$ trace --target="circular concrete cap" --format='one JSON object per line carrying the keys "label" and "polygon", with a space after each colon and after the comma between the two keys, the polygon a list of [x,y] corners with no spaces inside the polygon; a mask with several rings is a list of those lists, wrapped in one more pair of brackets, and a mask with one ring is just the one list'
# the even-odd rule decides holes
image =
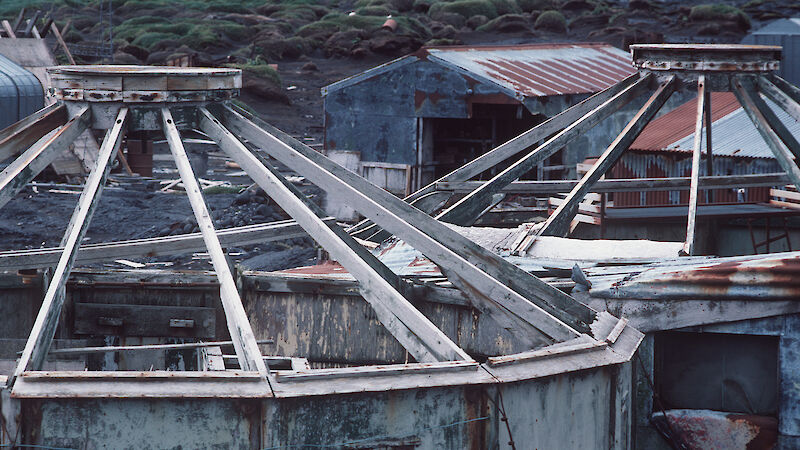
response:
{"label": "circular concrete cap", "polygon": [[782,50],[780,46],[722,44],[635,44],[630,46],[633,61],[635,66],[641,69],[653,71],[690,71],[713,72],[767,72],[777,70],[780,64]]}
{"label": "circular concrete cap", "polygon": [[155,66],[114,65],[86,65],[84,66],[57,66],[48,68],[49,91],[60,100],[76,102],[162,103],[204,102],[225,100],[236,96],[241,86],[241,73],[240,69]]}

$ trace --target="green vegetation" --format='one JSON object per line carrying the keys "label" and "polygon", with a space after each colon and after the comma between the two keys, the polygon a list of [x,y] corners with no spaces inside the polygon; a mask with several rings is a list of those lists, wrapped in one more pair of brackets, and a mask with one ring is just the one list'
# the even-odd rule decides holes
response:
{"label": "green vegetation", "polygon": [[693,21],[733,21],[738,23],[744,28],[750,28],[750,18],[741,10],[733,6],[722,3],[704,4],[695,6],[690,10],[689,19]]}
{"label": "green vegetation", "polygon": [[541,29],[562,33],[566,31],[566,19],[563,14],[555,10],[548,10],[539,15],[534,24],[534,28]]}
{"label": "green vegetation", "polygon": [[281,82],[279,75],[276,70],[267,64],[264,60],[258,58],[242,64],[228,64],[225,66],[239,69],[258,78],[268,81],[279,86]]}
{"label": "green vegetation", "polygon": [[540,11],[553,9],[554,5],[552,0],[517,0],[517,4],[523,11],[528,12],[534,11],[536,10]]}
{"label": "green vegetation", "polygon": [[457,0],[450,2],[434,2],[430,7],[428,12],[431,17],[435,17],[439,14],[445,12],[458,14],[465,18],[469,18],[478,15],[482,15],[492,19],[498,16],[498,12],[494,2],[487,0]]}

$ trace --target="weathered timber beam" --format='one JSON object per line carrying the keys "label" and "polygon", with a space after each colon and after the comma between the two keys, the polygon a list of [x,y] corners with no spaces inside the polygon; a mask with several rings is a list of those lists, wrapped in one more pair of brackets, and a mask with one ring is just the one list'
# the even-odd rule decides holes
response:
{"label": "weathered timber beam", "polygon": [[183,145],[169,108],[163,107],[161,111],[162,125],[169,147],[174,159],[204,241],[211,259],[212,264],[220,284],[220,297],[223,307],[229,332],[242,370],[249,371],[258,371],[261,377],[269,380],[268,368],[264,362],[242,303],[225,255],[218,238],[205,201]]}
{"label": "weathered timber beam", "polygon": [[214,116],[204,108],[200,108],[200,128],[210,137],[285,211],[292,217],[352,275],[359,281],[359,290],[375,311],[378,318],[390,333],[420,362],[430,362],[456,360],[471,360],[470,356],[454,343],[398,291],[399,283],[398,277],[374,256],[336,224],[324,221],[325,214],[285,179],[263,159],[259,158],[251,152],[234,136],[220,124]]}
{"label": "weathered timber beam", "polygon": [[84,108],[77,115],[73,117],[60,129],[52,131],[38,141],[15,160],[0,173],[0,209],[53,161],[63,151],[88,127],[91,113],[89,108]]}
{"label": "weathered timber beam", "polygon": [[[563,236],[567,233],[571,221],[577,212],[578,204],[590,190],[592,185],[610,169],[618,160],[622,154],[636,138],[669,98],[676,88],[677,78],[673,75],[662,83],[657,90],[631,120],[616,139],[609,146],[592,167],[569,194],[565,202],[557,208],[539,231],[539,235]],[[530,245],[534,241],[529,241]]]}
{"label": "weathered timber beam", "polygon": [[[419,199],[435,190],[435,185],[440,182],[455,182],[468,180],[514,156],[568,126],[621,92],[639,79],[639,74],[634,74],[623,80],[573,106],[501,145],[469,162],[405,198],[404,201],[416,206]],[[357,237],[365,239],[376,232],[373,221],[366,219],[347,230]],[[430,214],[434,210],[427,210],[417,207]]]}
{"label": "weathered timber beam", "polygon": [[[784,81],[788,86],[784,86],[783,90],[764,77],[762,76],[758,78],[758,90],[762,93],[790,115],[795,121],[800,121],[800,89],[788,84]],[[800,156],[794,152],[793,147],[788,148],[792,151],[796,159]],[[789,94],[785,89],[793,89],[792,93],[796,95],[794,96]]]}
{"label": "weathered timber beam", "polygon": [[733,83],[739,85],[748,92],[750,98],[755,106],[761,113],[767,121],[772,129],[778,136],[783,143],[796,159],[800,159],[800,143],[797,139],[769,106],[766,102],[759,94],[756,87],[757,83],[753,80],[746,78],[738,77]]}
{"label": "weathered timber beam", "polygon": [[454,278],[450,280],[479,302],[485,302],[506,310],[533,326],[552,339],[561,340],[577,336],[577,331],[564,322],[571,323],[575,328],[588,330],[588,326],[596,317],[596,312],[459,234],[440,222],[359,176],[334,163],[324,156],[258,119],[248,120],[228,107],[223,107],[221,113],[227,128],[255,145],[326,191],[337,191],[351,200],[351,206],[385,229],[393,233],[427,256],[441,267],[446,267]]}
{"label": "weathered timber beam", "polygon": [[[202,236],[199,232],[190,234],[85,245],[81,246],[75,262],[84,264],[105,261],[112,259],[139,257],[147,257],[201,251],[206,249]],[[308,236],[306,232],[293,220],[283,221],[217,230],[221,245],[225,247],[248,245]],[[0,270],[17,270],[49,267],[57,263],[59,256],[63,251],[63,247],[33,249],[0,252]],[[322,220],[333,224],[336,219],[328,217]]]}
{"label": "weathered timber beam", "polygon": [[641,94],[645,92],[650,82],[651,74],[641,78],[609,99],[570,124],[564,129],[522,158],[492,178],[477,189],[460,200],[437,216],[439,220],[457,225],[468,226],[472,224],[491,206],[493,198],[504,187],[516,180],[565,146],[575,138],[585,133]]}
{"label": "weathered timber beam", "polygon": [[[616,192],[633,192],[683,190],[689,190],[691,177],[667,177],[665,178],[608,179],[599,180],[594,184],[589,192],[599,193]],[[761,174],[699,177],[699,189],[729,189],[745,187],[772,187],[788,183],[788,177],[782,172],[772,174]],[[568,192],[578,184],[579,180],[547,180],[543,181],[515,181],[504,188],[503,192],[510,194],[552,194]],[[482,185],[486,181],[465,181],[461,182],[443,182],[435,184],[437,191],[443,191],[455,193],[466,193],[471,192]]]}
{"label": "weathered timber beam", "polygon": [[0,131],[0,162],[28,148],[45,135],[54,129],[65,124],[68,120],[66,108],[63,104],[54,103],[11,125]]}
{"label": "weathered timber beam", "polygon": [[700,164],[702,147],[703,123],[707,107],[706,100],[706,82],[705,75],[700,75],[698,79],[698,87],[696,116],[692,158],[687,227],[686,237],[684,242],[683,251],[686,255],[695,256],[696,221],[699,190]]}
{"label": "weathered timber beam", "polygon": [[758,86],[761,92],[766,95],[785,110],[796,120],[800,121],[800,89],[777,75],[771,74],[772,75],[759,77]]}
{"label": "weathered timber beam", "polygon": [[124,107],[119,110],[113,126],[107,133],[98,154],[96,164],[89,176],[71,220],[71,226],[67,227],[64,249],[55,268],[33,327],[14,372],[8,383],[12,387],[14,382],[31,364],[33,370],[41,370],[46,358],[51,343],[55,333],[65,296],[65,286],[82,240],[87,231],[110,170],[110,164],[119,148],[127,125],[128,109]]}
{"label": "weathered timber beam", "polygon": [[734,92],[741,105],[775,156],[777,161],[786,172],[792,184],[794,184],[800,190],[800,169],[796,163],[792,154],[784,145],[780,138],[773,127],[774,123],[770,121],[766,113],[761,107],[769,109],[755,91],[744,86],[741,79],[737,77],[733,80]]}

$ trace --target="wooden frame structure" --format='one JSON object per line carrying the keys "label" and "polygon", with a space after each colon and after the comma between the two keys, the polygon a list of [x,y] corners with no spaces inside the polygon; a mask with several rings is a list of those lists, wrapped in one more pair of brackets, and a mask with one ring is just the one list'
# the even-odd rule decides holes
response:
{"label": "wooden frame structure", "polygon": [[[794,159],[800,157],[800,144],[762,99],[763,95],[800,121],[800,90],[771,72],[777,69],[781,54],[780,47],[762,46],[683,44],[651,45],[631,45],[634,64],[640,72],[591,97],[503,144],[405,198],[406,202],[447,222],[459,225],[471,225],[510,192],[541,193],[570,192],[552,215],[513,251],[521,255],[542,235],[567,236],[580,203],[589,192],[684,189],[686,181],[677,179],[601,180],[659,111],[674,92],[696,85],[699,97],[692,157],[692,172],[688,180],[689,200],[686,238],[682,253],[693,256],[696,252],[696,226],[699,189],[721,186],[764,186],[771,178],[779,185],[789,182],[800,187],[800,168]],[[710,91],[733,91],[786,174],[758,175],[747,178],[715,176],[712,167],[712,157]],[[640,109],[587,173],[579,181],[517,182],[519,178],[572,139],[594,126],[627,103],[649,92],[654,91]],[[347,230],[355,237],[380,242],[390,235],[370,220],[364,220]],[[510,162],[509,166],[487,181],[473,182],[469,180],[487,170]],[[701,178],[702,140],[704,128],[706,133],[706,176]],[[454,195],[463,195],[456,202],[449,202]],[[453,204],[440,212],[442,205]]]}
{"label": "wooden frame structure", "polygon": [[[60,102],[0,132],[0,149],[31,145],[0,176],[0,202],[6,203],[39,173],[55,155],[86,129],[108,129],[95,168],[89,178],[61,245],[57,248],[0,253],[0,267],[39,267],[55,265],[43,304],[9,386],[19,394],[18,386],[35,387],[56,328],[64,299],[64,286],[75,261],[96,261],[113,254],[140,255],[157,247],[160,252],[179,252],[205,244],[220,285],[220,297],[239,366],[265,395],[276,395],[280,381],[269,368],[269,360],[261,355],[223,249],[223,244],[294,237],[302,229],[323,247],[359,282],[358,289],[381,323],[417,363],[434,364],[444,373],[478,368],[476,361],[410,303],[408,285],[301,193],[274,168],[269,157],[289,167],[324,190],[348,194],[353,207],[385,229],[401,237],[442,267],[449,280],[466,296],[474,307],[499,326],[509,330],[524,347],[536,350],[555,344],[569,343],[556,354],[569,358],[586,351],[610,352],[611,360],[626,359],[638,343],[638,331],[630,330],[620,355],[609,349],[626,325],[609,315],[592,310],[570,296],[462,236],[447,225],[340,166],[304,144],[225,102],[236,95],[241,83],[241,72],[231,69],[112,66],[63,66],[48,69],[52,93]],[[112,161],[126,131],[163,131],[201,232],[192,235],[80,246]],[[181,139],[181,129],[199,128],[219,145],[294,221],[216,231]],[[605,93],[616,106],[647,83],[630,80],[628,87],[619,88],[619,96]],[[308,375],[282,375],[283,383],[307,382],[308,377],[330,378],[323,373]],[[520,357],[520,363],[553,356],[545,353]],[[122,375],[116,378],[122,387],[134,381]],[[217,368],[221,359],[209,353]],[[377,374],[389,373],[385,369],[375,368]],[[207,389],[219,389],[213,380]]]}

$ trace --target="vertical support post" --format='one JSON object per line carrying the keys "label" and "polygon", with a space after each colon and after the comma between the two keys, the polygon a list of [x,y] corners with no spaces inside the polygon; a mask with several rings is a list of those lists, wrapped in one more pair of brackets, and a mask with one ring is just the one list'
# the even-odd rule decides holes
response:
{"label": "vertical support post", "polygon": [[119,148],[127,124],[128,110],[124,107],[119,110],[113,127],[107,133],[99,152],[96,164],[89,176],[65,235],[64,250],[54,271],[38,314],[18,364],[8,385],[12,386],[14,382],[27,368],[30,362],[34,370],[41,370],[55,333],[65,296],[65,286],[81,242],[87,231],[94,211],[97,205],[110,169],[110,163],[114,158]]}
{"label": "vertical support post", "polygon": [[[706,145],[706,176],[714,176],[712,142],[712,112],[711,93],[710,89],[705,89],[705,123]],[[707,203],[712,203],[714,200],[714,189],[706,189],[707,197]]]}
{"label": "vertical support post", "polygon": [[[538,235],[544,235],[561,236],[567,233],[571,221],[577,212],[578,205],[596,182],[616,163],[623,153],[636,138],[669,98],[675,89],[677,78],[673,75],[664,81],[626,126],[617,138],[611,143],[598,160],[573,189],[566,199],[548,219],[540,230]],[[533,244],[534,240],[529,240],[524,249]]]}
{"label": "vertical support post", "polygon": [[700,170],[700,163],[702,147],[703,124],[706,107],[706,82],[705,75],[700,75],[698,81],[698,88],[696,118],[692,160],[687,225],[687,230],[686,237],[683,248],[683,253],[691,256],[695,255],[696,223]]}
{"label": "vertical support post", "polygon": [[199,227],[209,253],[213,267],[220,283],[220,295],[228,327],[241,368],[245,371],[258,371],[263,377],[268,379],[268,370],[261,354],[243,306],[227,260],[218,238],[206,204],[170,111],[164,106],[161,111],[163,129]]}

